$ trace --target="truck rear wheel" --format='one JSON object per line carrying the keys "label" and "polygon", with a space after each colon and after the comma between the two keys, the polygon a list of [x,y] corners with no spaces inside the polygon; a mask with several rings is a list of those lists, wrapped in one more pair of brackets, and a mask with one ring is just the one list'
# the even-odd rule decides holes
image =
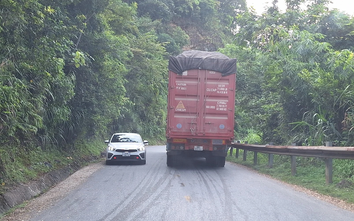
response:
{"label": "truck rear wheel", "polygon": [[216,166],[220,167],[224,167],[225,165],[225,157],[217,157],[216,160]]}
{"label": "truck rear wheel", "polygon": [[206,162],[208,166],[217,167],[224,167],[225,165],[225,157],[215,156],[210,156],[206,158]]}
{"label": "truck rear wheel", "polygon": [[210,156],[206,158],[206,162],[207,166],[212,166],[213,168],[216,164],[216,157],[212,156]]}
{"label": "truck rear wheel", "polygon": [[167,165],[168,167],[172,167],[174,163],[173,161],[174,161],[172,156],[171,155],[167,155]]}

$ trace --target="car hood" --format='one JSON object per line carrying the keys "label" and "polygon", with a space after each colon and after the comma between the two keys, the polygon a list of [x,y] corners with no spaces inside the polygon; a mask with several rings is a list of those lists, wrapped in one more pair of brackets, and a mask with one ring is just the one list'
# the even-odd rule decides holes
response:
{"label": "car hood", "polygon": [[115,149],[121,149],[125,150],[136,149],[142,147],[144,147],[144,144],[142,143],[109,143],[108,146],[113,147]]}

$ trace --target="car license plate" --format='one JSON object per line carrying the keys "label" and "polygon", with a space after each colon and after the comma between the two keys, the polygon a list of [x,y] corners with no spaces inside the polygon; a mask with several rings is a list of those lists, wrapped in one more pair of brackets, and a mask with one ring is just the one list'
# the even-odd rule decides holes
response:
{"label": "car license plate", "polygon": [[130,157],[130,153],[128,152],[123,152],[122,155],[124,157]]}
{"label": "car license plate", "polygon": [[197,151],[203,151],[203,146],[194,146],[194,150]]}

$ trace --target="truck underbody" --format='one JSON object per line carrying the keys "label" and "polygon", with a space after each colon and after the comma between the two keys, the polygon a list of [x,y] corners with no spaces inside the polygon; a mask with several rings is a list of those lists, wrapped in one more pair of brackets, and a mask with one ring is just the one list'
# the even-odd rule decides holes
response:
{"label": "truck underbody", "polygon": [[207,165],[211,166],[224,167],[225,163],[225,159],[227,154],[229,142],[219,139],[169,139],[166,145],[167,161],[167,166],[171,167],[176,165],[179,159],[190,158],[197,158],[202,157],[206,159]]}

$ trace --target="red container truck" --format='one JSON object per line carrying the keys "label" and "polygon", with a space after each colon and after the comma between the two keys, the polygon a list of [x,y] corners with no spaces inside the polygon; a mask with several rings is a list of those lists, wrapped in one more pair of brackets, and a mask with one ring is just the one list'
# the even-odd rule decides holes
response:
{"label": "red container truck", "polygon": [[168,106],[166,134],[167,141],[166,145],[167,159],[167,166],[173,166],[178,158],[195,157],[205,157],[208,165],[215,166],[224,167],[227,153],[228,147],[234,139],[234,123],[235,101],[236,79],[236,59],[231,59],[221,53],[215,52],[193,51],[186,51],[179,55],[174,57],[170,57],[169,62]]}

